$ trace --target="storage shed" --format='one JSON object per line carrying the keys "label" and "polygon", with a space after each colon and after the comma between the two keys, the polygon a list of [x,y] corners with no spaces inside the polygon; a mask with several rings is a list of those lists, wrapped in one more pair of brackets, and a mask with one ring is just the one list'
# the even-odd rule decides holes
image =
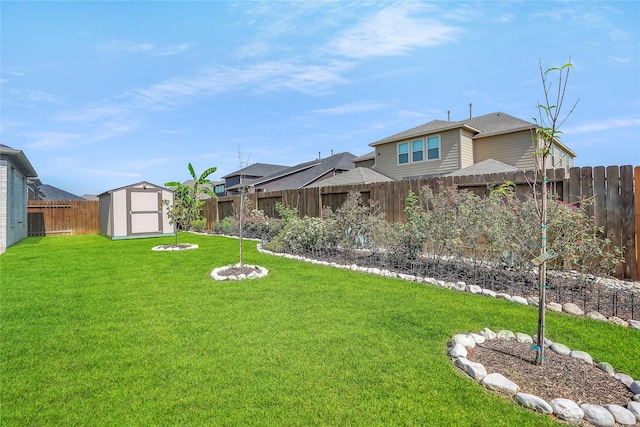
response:
{"label": "storage shed", "polygon": [[168,200],[173,206],[174,196],[174,191],[143,181],[138,183],[104,192],[98,196],[100,209],[100,234],[113,239],[123,239],[168,236],[175,235],[175,226],[169,223],[168,211],[167,207],[162,206],[162,200]]}

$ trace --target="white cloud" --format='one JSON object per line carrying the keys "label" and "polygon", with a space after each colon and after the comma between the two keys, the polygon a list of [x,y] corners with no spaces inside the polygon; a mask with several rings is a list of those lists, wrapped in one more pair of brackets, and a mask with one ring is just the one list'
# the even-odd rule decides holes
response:
{"label": "white cloud", "polygon": [[455,41],[459,28],[440,23],[426,17],[420,16],[421,9],[420,5],[405,3],[386,7],[374,15],[363,20],[355,27],[344,32],[330,43],[331,51],[343,56],[355,58],[362,58],[380,56],[394,56],[403,55],[418,48],[437,46],[446,43]]}
{"label": "white cloud", "polygon": [[138,43],[127,40],[112,39],[99,46],[99,49],[124,53],[136,53],[145,52],[160,56],[168,56],[178,54],[190,49],[191,45],[190,43],[184,43],[161,47],[151,43],[141,42]]}
{"label": "white cloud", "polygon": [[201,97],[216,93],[247,89],[257,91],[270,91],[286,88],[311,94],[326,90],[336,84],[345,82],[340,73],[350,68],[350,64],[343,62],[333,62],[321,65],[309,64],[298,64],[286,61],[272,61],[252,65],[247,67],[205,67],[196,75],[169,79],[146,88],[132,91],[127,94],[139,107],[170,108],[189,97]]}
{"label": "white cloud", "polygon": [[351,114],[358,113],[367,112],[380,109],[388,107],[384,104],[378,103],[364,102],[358,103],[348,104],[331,108],[321,109],[316,110],[312,111],[313,113],[328,114]]}
{"label": "white cloud", "polygon": [[600,122],[592,123],[571,127],[564,130],[564,134],[577,134],[604,131],[636,126],[640,126],[640,119],[636,118],[627,118],[625,119],[612,119]]}
{"label": "white cloud", "polygon": [[124,172],[115,170],[95,169],[79,169],[77,170],[80,174],[84,174],[92,176],[105,177],[140,177],[141,175],[137,173]]}
{"label": "white cloud", "polygon": [[177,54],[181,53],[190,49],[191,45],[190,43],[185,43],[157,49],[153,54],[160,56],[168,56]]}
{"label": "white cloud", "polygon": [[26,141],[31,141],[26,144],[26,148],[53,149],[58,149],[72,146],[82,139],[82,134],[63,132],[40,132],[38,133],[33,133],[24,135]]}
{"label": "white cloud", "polygon": [[154,45],[149,43],[137,43],[126,40],[122,40],[112,39],[99,46],[100,49],[121,52],[132,53],[136,53],[145,51],[149,51],[154,49]]}

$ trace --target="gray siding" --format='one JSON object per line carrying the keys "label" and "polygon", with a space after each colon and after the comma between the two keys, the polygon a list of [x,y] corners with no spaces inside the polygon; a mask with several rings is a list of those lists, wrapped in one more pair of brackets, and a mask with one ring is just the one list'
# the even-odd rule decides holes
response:
{"label": "gray siding", "polygon": [[466,130],[462,129],[460,130],[461,150],[461,156],[460,169],[472,166],[475,162],[473,144],[473,134]]}
{"label": "gray siding", "polygon": [[531,130],[524,131],[484,138],[476,139],[474,143],[474,163],[489,159],[493,159],[507,164],[512,165],[524,170],[531,170],[535,168],[535,164],[533,156],[533,147]]}
{"label": "gray siding", "polygon": [[[380,145],[375,147],[376,151],[376,164],[373,169],[396,180],[400,180],[404,178],[450,172],[460,169],[460,129],[456,129],[447,131]],[[421,162],[398,165],[397,160],[397,144],[404,142],[410,142],[416,139],[424,138],[425,142],[425,151],[426,149],[426,137],[436,135],[440,135],[440,159],[436,160],[429,160]]]}
{"label": "gray siding", "polygon": [[27,237],[28,233],[27,226],[27,200],[28,196],[27,183],[27,179],[25,175],[9,161],[5,160],[0,160],[0,253],[4,252],[6,248],[19,241]]}

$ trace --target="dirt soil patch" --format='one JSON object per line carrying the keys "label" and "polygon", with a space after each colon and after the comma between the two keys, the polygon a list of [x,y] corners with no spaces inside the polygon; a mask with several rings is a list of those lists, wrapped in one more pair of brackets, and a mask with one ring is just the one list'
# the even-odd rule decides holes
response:
{"label": "dirt soil patch", "polygon": [[488,373],[499,373],[519,385],[522,392],[536,395],[548,402],[556,398],[564,398],[572,400],[578,404],[586,403],[599,405],[610,404],[616,404],[626,407],[627,403],[633,400],[634,394],[620,381],[615,379],[601,369],[582,360],[558,354],[549,349],[545,349],[546,360],[543,366],[534,366],[536,353],[528,343],[521,343],[514,340],[500,339],[494,339],[478,345],[473,349],[468,349],[468,360],[480,363],[485,367]]}

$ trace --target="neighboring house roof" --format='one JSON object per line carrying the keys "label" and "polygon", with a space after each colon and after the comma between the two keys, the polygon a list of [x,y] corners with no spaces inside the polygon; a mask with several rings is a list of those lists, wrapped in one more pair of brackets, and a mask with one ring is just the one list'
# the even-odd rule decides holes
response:
{"label": "neighboring house roof", "polygon": [[[264,191],[276,191],[303,188],[316,181],[329,173],[336,171],[347,171],[354,168],[353,161],[355,157],[352,153],[345,152],[333,155],[329,157],[299,164],[264,177],[245,181],[242,185],[250,185],[257,189]],[[240,184],[227,188],[227,190],[233,190],[239,188]]]}
{"label": "neighboring house roof", "polygon": [[0,157],[8,157],[14,165],[16,167],[23,173],[26,178],[37,178],[37,174],[35,170],[23,152],[3,144],[0,144]]}
{"label": "neighboring house roof", "polygon": [[520,170],[519,168],[493,159],[488,159],[470,166],[444,175],[445,176],[462,176],[481,175],[497,173],[516,172]]}
{"label": "neighboring house roof", "polygon": [[45,184],[42,184],[38,189],[40,199],[46,201],[62,200],[66,201],[71,200],[86,200],[83,198],[53,186]]}
{"label": "neighboring house roof", "polygon": [[95,201],[99,200],[98,196],[97,195],[89,194],[83,194],[81,197],[86,200],[91,201]]}
{"label": "neighboring house roof", "polygon": [[256,163],[226,175],[221,178],[226,179],[231,177],[240,176],[254,176],[261,177],[273,174],[283,170],[289,168],[289,166],[261,163]]}
{"label": "neighboring house roof", "polygon": [[[532,129],[536,129],[538,125],[512,116],[501,112],[496,112],[460,121],[451,121],[435,120],[368,144],[372,147],[413,137],[458,128],[464,128],[474,133],[473,140],[486,137]],[[575,157],[576,153],[558,141],[555,142],[566,151],[566,152]]]}
{"label": "neighboring house roof", "polygon": [[369,168],[358,167],[349,171],[341,173],[332,177],[323,180],[317,181],[307,186],[309,188],[345,185],[366,184],[376,182],[388,182],[394,180],[384,175]]}
{"label": "neighboring house roof", "polygon": [[354,163],[359,162],[370,160],[375,160],[375,151],[372,151],[364,155],[354,158],[353,161]]}

